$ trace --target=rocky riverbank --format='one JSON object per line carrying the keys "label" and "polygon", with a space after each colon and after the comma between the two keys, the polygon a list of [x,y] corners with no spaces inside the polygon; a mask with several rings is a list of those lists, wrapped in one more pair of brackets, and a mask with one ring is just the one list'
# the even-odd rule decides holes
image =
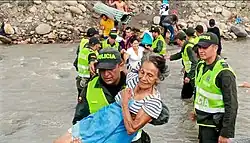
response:
{"label": "rocky riverbank", "polygon": [[[28,43],[34,44],[35,43],[45,43],[68,42],[77,42],[84,36],[88,27],[94,27],[98,28],[99,20],[99,15],[93,11],[93,6],[96,1],[73,0],[65,1],[47,1],[35,0],[33,1],[18,1],[0,2],[0,22],[4,21],[9,24],[8,37],[13,40],[13,44]],[[225,39],[235,39],[238,37],[247,37],[250,32],[250,20],[249,22],[250,14],[250,3],[246,1],[245,2],[235,1],[170,1],[170,9],[177,9],[180,19],[180,24],[185,27],[194,26],[197,24],[207,25],[207,21],[211,18],[215,18],[218,23],[216,24],[220,27],[222,35]],[[153,22],[154,16],[157,16],[162,1],[140,1],[127,1],[129,8],[136,14],[130,24],[132,26],[136,26],[136,28],[142,29],[150,26]],[[239,24],[235,25],[237,21]]]}

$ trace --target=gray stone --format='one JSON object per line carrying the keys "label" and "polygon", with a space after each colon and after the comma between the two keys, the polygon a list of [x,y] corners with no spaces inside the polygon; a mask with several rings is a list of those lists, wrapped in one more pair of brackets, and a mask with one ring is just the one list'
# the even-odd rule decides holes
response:
{"label": "gray stone", "polygon": [[147,25],[148,23],[148,21],[146,20],[142,20],[141,23],[143,25]]}
{"label": "gray stone", "polygon": [[31,23],[33,21],[33,17],[29,17],[23,22],[27,23]]}
{"label": "gray stone", "polygon": [[227,30],[227,25],[224,23],[219,23],[218,25],[220,30],[223,31]]}
{"label": "gray stone", "polygon": [[221,13],[223,10],[221,6],[217,6],[214,11],[216,13]]}
{"label": "gray stone", "polygon": [[51,30],[51,26],[47,24],[41,24],[35,28],[35,30],[37,34],[42,35],[49,33]]}
{"label": "gray stone", "polygon": [[72,13],[78,14],[81,15],[82,13],[81,9],[78,8],[74,6],[70,6],[69,9]]}
{"label": "gray stone", "polygon": [[216,8],[209,8],[209,11],[213,13],[214,13],[215,9]]}
{"label": "gray stone", "polygon": [[229,8],[233,8],[237,5],[236,4],[232,2],[228,2],[224,5]]}
{"label": "gray stone", "polygon": [[214,14],[211,12],[206,13],[207,16],[212,16]]}
{"label": "gray stone", "polygon": [[85,6],[81,4],[78,4],[78,8],[83,12],[86,12],[87,10]]}
{"label": "gray stone", "polygon": [[218,5],[216,2],[212,1],[207,4],[211,7],[216,7],[214,6]]}
{"label": "gray stone", "polygon": [[57,37],[55,33],[53,32],[52,32],[48,34],[48,38],[51,39],[56,39]]}
{"label": "gray stone", "polygon": [[200,12],[199,11],[198,16],[203,18],[203,17],[207,16],[202,12]]}
{"label": "gray stone", "polygon": [[192,17],[194,21],[198,22],[199,20],[200,22],[200,17],[197,15],[193,15]]}
{"label": "gray stone", "polygon": [[30,8],[29,7],[29,12],[34,13],[38,10],[37,9],[35,5],[33,6]]}
{"label": "gray stone", "polygon": [[230,29],[236,36],[241,37],[245,37],[249,34],[245,31],[245,28],[237,25],[235,26],[234,24],[233,27],[232,25]]}
{"label": "gray stone", "polygon": [[84,0],[78,0],[78,3],[81,4],[85,4],[88,3]]}
{"label": "gray stone", "polygon": [[197,13],[201,11],[201,10],[200,6],[199,8],[195,9],[196,14]]}
{"label": "gray stone", "polygon": [[49,4],[46,6],[46,9],[50,12],[52,12],[54,9],[53,5]]}
{"label": "gray stone", "polygon": [[222,12],[222,16],[226,19],[228,19],[232,14],[230,11],[224,8]]}
{"label": "gray stone", "polygon": [[158,25],[160,22],[160,16],[154,16],[153,20],[153,24],[154,24]]}
{"label": "gray stone", "polygon": [[231,32],[229,34],[233,39],[237,39],[237,35],[235,33]]}
{"label": "gray stone", "polygon": [[77,1],[73,0],[66,0],[68,1],[64,1],[67,5],[71,6],[75,6],[79,3]]}
{"label": "gray stone", "polygon": [[41,4],[43,2],[40,0],[34,0],[33,2],[36,4]]}
{"label": "gray stone", "polygon": [[51,3],[51,4],[59,7],[63,5],[64,2],[62,1],[54,1],[50,0],[45,2],[50,3]]}
{"label": "gray stone", "polygon": [[49,13],[46,17],[46,20],[53,20],[53,16],[50,14]]}
{"label": "gray stone", "polygon": [[65,20],[71,21],[73,18],[72,13],[68,12],[67,11],[64,15]]}
{"label": "gray stone", "polygon": [[223,6],[228,2],[226,1],[218,1],[218,4],[222,6]]}
{"label": "gray stone", "polygon": [[57,13],[64,13],[64,10],[61,8],[56,8],[53,10]]}

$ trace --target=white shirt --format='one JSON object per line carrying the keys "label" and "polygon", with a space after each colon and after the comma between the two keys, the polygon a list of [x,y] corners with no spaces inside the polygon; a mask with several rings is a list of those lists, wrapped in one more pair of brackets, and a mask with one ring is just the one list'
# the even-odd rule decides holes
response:
{"label": "white shirt", "polygon": [[135,69],[138,64],[141,60],[142,56],[143,58],[143,54],[144,48],[140,46],[138,48],[138,55],[137,55],[132,47],[128,48],[126,52],[129,56],[128,61],[128,63],[129,67]]}

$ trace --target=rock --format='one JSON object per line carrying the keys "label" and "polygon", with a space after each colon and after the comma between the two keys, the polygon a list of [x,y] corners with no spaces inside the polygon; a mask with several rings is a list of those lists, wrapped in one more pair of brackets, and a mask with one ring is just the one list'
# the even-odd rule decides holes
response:
{"label": "rock", "polygon": [[53,16],[50,14],[49,13],[46,17],[46,20],[53,20]]}
{"label": "rock", "polygon": [[201,10],[200,6],[199,8],[195,9],[196,14],[197,13],[201,11]]}
{"label": "rock", "polygon": [[84,5],[80,4],[78,4],[78,8],[83,12],[86,12],[87,10]]}
{"label": "rock", "polygon": [[213,13],[214,13],[215,9],[216,8],[209,8],[209,11]]}
{"label": "rock", "polygon": [[236,4],[232,2],[228,2],[224,5],[229,8],[233,8],[237,5]]}
{"label": "rock", "polygon": [[64,1],[67,5],[71,6],[75,6],[79,3],[77,1],[73,0],[67,0],[69,1]]}
{"label": "rock", "polygon": [[224,6],[225,5],[227,1],[218,1],[218,4],[222,6]]}
{"label": "rock", "polygon": [[205,17],[206,16],[203,12],[199,12],[198,15],[200,17]]}
{"label": "rock", "polygon": [[45,2],[50,3],[51,3],[51,4],[59,7],[63,5],[63,1],[56,1],[50,0]]}
{"label": "rock", "polygon": [[250,27],[246,27],[245,31],[249,34],[247,35],[250,35]]}
{"label": "rock", "polygon": [[61,8],[56,8],[53,10],[57,13],[64,13],[64,10]]}
{"label": "rock", "polygon": [[212,16],[214,14],[212,12],[208,12],[207,14],[206,12],[206,16]]}
{"label": "rock", "polygon": [[55,32],[52,32],[48,34],[48,38],[51,39],[56,39],[57,37],[55,34]]}
{"label": "rock", "polygon": [[231,17],[232,13],[228,10],[224,8],[222,12],[222,17],[223,15],[224,19],[229,19],[227,18]]}
{"label": "rock", "polygon": [[229,34],[233,39],[237,39],[237,37],[235,33],[231,32]]}
{"label": "rock", "polygon": [[143,20],[142,19],[141,24],[145,26],[146,24],[147,26],[148,22],[147,20]]}
{"label": "rock", "polygon": [[218,25],[220,30],[223,31],[227,30],[227,25],[225,23],[221,23],[219,24]]}
{"label": "rock", "polygon": [[67,37],[67,33],[63,32],[60,32],[59,37],[60,39],[65,40],[66,40],[68,36]]}
{"label": "rock", "polygon": [[29,17],[23,22],[27,23],[31,23],[33,19],[33,17]]}
{"label": "rock", "polygon": [[33,2],[36,4],[41,4],[43,2],[40,0],[34,0]]}
{"label": "rock", "polygon": [[192,17],[194,21],[198,22],[199,20],[200,22],[200,17],[197,15],[193,15]]}
{"label": "rock", "polygon": [[244,30],[246,29],[240,26],[237,26],[233,25],[233,27],[232,25],[230,29],[236,36],[241,37],[245,37],[249,34]]}
{"label": "rock", "polygon": [[51,30],[51,26],[47,24],[41,24],[35,28],[35,30],[37,34],[42,35],[49,33]]}
{"label": "rock", "polygon": [[153,24],[154,24],[158,25],[160,22],[160,16],[154,16],[153,20]]}
{"label": "rock", "polygon": [[214,11],[216,13],[221,13],[223,10],[221,6],[217,6]]}
{"label": "rock", "polygon": [[208,3],[209,7],[214,7],[219,4],[215,3],[217,2],[211,1]]}
{"label": "rock", "polygon": [[96,13],[94,13],[93,12],[92,17],[96,19],[100,18],[100,15]]}
{"label": "rock", "polygon": [[4,29],[5,33],[11,35],[15,33],[14,29],[10,24],[6,23],[4,26]]}
{"label": "rock", "polygon": [[82,5],[86,4],[86,1],[84,0],[78,0],[79,5],[80,4],[84,4]]}
{"label": "rock", "polygon": [[46,6],[46,9],[50,12],[52,12],[54,9],[53,5],[49,4]]}
{"label": "rock", "polygon": [[78,14],[81,15],[82,13],[82,11],[78,8],[74,6],[70,6],[69,9],[72,13]]}
{"label": "rock", "polygon": [[71,21],[73,18],[72,13],[68,12],[67,11],[64,15],[65,20]]}
{"label": "rock", "polygon": [[37,9],[35,5],[33,6],[30,8],[29,7],[29,12],[34,13],[38,10]]}

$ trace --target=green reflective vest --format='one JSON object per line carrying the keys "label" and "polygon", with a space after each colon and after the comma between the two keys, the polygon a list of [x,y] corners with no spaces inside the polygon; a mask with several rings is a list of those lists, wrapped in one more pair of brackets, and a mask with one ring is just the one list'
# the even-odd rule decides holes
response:
{"label": "green reflective vest", "polygon": [[[202,64],[199,69],[199,70],[198,74],[196,71],[195,81],[196,89],[196,94],[194,103],[194,107],[196,111],[201,111],[206,113],[209,114],[223,113],[225,112],[224,105],[223,96],[221,90],[216,85],[216,78],[219,73],[224,70],[229,70],[233,72],[234,73],[232,69],[230,67],[226,68],[222,66],[222,65],[226,63],[224,59],[220,59],[222,60],[218,60],[213,69],[208,71],[203,74],[203,70],[204,66],[204,61],[202,61],[198,64]],[[215,125],[204,122],[199,122],[198,125],[213,127],[215,127]],[[199,114],[197,114],[197,118],[199,118]]]}
{"label": "green reflective vest", "polygon": [[94,53],[95,53],[94,51],[89,48],[82,48],[79,52],[77,67],[78,67],[78,75],[81,76],[79,77],[90,78],[89,63],[88,58],[89,54]]}
{"label": "green reflective vest", "polygon": [[191,64],[192,64],[189,58],[187,51],[188,48],[193,48],[194,44],[193,43],[194,39],[192,37],[185,46],[183,52],[181,53],[184,66],[185,71],[188,73],[190,72],[191,68]]}
{"label": "green reflective vest", "polygon": [[94,78],[88,83],[88,85],[86,94],[86,98],[89,106],[90,113],[94,113],[96,112],[103,107],[109,105],[109,102],[108,102],[102,89],[103,88],[96,88],[95,86],[98,81],[99,77],[98,76]]}
{"label": "green reflective vest", "polygon": [[165,40],[162,35],[159,35],[156,40],[154,40],[152,44],[152,47],[154,50],[157,46],[157,44],[159,40],[163,42],[163,46],[162,49],[159,54],[164,55],[168,54],[167,53],[166,48],[166,44]]}
{"label": "green reflective vest", "polygon": [[89,41],[88,39],[83,38],[80,43],[80,47],[79,51],[81,51],[81,49],[83,49]]}
{"label": "green reflective vest", "polygon": [[194,45],[196,45],[199,41],[199,36],[196,36],[194,39]]}
{"label": "green reflective vest", "polygon": [[103,41],[102,44],[102,48],[116,48],[114,49],[119,50],[119,44],[116,40],[115,43],[112,47],[108,42],[108,39],[107,39]]}

